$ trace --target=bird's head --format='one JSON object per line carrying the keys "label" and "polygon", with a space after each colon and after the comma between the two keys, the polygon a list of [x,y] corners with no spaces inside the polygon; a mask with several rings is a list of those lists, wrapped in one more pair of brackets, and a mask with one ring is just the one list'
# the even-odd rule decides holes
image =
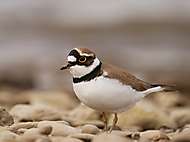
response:
{"label": "bird's head", "polygon": [[100,60],[96,57],[95,53],[90,50],[86,48],[73,48],[69,53],[67,57],[67,65],[62,67],[61,70],[69,69],[73,77],[77,77],[79,78],[85,75],[90,73],[92,71],[98,66],[101,64]]}

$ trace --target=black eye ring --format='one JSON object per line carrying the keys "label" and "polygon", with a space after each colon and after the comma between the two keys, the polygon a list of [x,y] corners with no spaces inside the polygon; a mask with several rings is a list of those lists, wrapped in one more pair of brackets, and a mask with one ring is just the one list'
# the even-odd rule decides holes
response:
{"label": "black eye ring", "polygon": [[79,62],[83,63],[87,61],[86,60],[87,58],[83,56],[79,58]]}

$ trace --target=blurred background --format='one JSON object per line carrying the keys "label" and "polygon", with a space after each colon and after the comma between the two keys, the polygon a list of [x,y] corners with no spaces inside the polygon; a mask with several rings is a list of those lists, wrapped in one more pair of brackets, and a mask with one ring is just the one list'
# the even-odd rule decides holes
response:
{"label": "blurred background", "polygon": [[83,0],[78,1],[68,0],[40,0],[36,1],[28,0],[13,0],[1,1],[0,8],[0,86],[1,90],[11,89],[18,90],[26,89],[29,90],[59,90],[67,92],[72,92],[71,79],[71,75],[67,72],[60,71],[59,69],[65,62],[66,57],[70,49],[77,47],[86,47],[95,51],[100,59],[106,62],[110,62],[121,67],[127,68],[130,72],[141,78],[153,83],[159,83],[175,85],[187,94],[190,92],[190,8],[190,1],[182,1],[176,0],[160,1],[154,0],[150,1],[122,0],[99,0],[95,1]]}

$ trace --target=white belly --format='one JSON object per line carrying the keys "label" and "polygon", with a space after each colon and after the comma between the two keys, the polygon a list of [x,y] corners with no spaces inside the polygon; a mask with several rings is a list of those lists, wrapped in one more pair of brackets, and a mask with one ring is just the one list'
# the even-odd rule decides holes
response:
{"label": "white belly", "polygon": [[73,85],[74,90],[79,100],[88,106],[92,108],[100,111],[111,112],[120,112],[124,111],[128,109],[132,106],[144,96],[144,94],[135,90],[129,86],[124,85],[118,81],[114,79],[110,79],[101,76],[97,78],[87,82],[75,83]]}

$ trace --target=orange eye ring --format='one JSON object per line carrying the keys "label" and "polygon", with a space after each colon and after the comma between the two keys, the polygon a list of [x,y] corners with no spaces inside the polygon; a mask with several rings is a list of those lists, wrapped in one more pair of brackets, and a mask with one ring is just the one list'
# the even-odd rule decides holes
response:
{"label": "orange eye ring", "polygon": [[87,61],[86,60],[87,58],[83,56],[79,58],[79,62],[83,63]]}

